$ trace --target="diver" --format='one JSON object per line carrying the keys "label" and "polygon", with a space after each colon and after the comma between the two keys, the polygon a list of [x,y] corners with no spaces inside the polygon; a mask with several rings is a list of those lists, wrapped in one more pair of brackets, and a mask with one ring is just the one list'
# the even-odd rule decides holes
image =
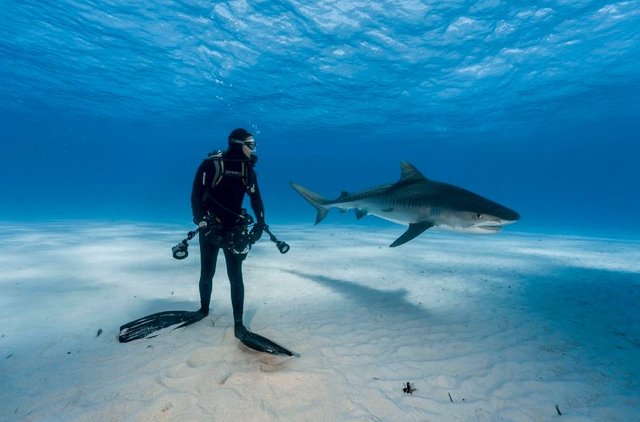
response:
{"label": "diver", "polygon": [[[199,240],[201,256],[201,270],[199,282],[199,289],[201,305],[199,312],[205,315],[209,314],[213,280],[219,250],[223,249],[231,292],[235,336],[241,340],[248,332],[243,323],[244,291],[242,264],[247,252],[247,236],[250,235],[252,243],[258,240],[266,227],[263,204],[254,167],[257,161],[256,150],[256,143],[251,133],[239,127],[228,135],[228,148],[225,152],[219,151],[210,154],[199,167],[194,178],[191,201],[194,222],[199,228]],[[248,234],[248,227],[254,221],[242,206],[245,194],[249,194],[251,207],[257,221]]]}
{"label": "diver", "polygon": [[[290,249],[288,244],[276,238],[265,223],[264,208],[254,167],[258,158],[255,154],[256,143],[252,135],[244,129],[239,128],[232,131],[228,138],[228,150],[211,153],[198,168],[193,184],[191,200],[194,222],[199,228],[189,232],[187,237],[172,248],[173,257],[180,260],[188,257],[188,242],[198,233],[201,256],[201,269],[199,287],[201,305],[199,311],[164,311],[145,316],[120,326],[119,342],[125,343],[135,340],[156,337],[160,330],[181,328],[204,319],[209,314],[213,278],[215,273],[218,253],[223,249],[231,291],[235,337],[248,348],[261,352],[283,356],[298,356],[297,354],[246,328],[243,322],[244,290],[242,264],[253,244],[266,232],[283,255]],[[243,200],[248,193],[256,220],[242,208]]]}

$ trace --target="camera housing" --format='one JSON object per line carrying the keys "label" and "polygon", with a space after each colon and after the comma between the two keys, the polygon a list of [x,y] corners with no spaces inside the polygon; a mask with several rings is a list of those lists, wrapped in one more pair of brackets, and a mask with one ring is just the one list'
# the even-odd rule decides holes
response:
{"label": "camera housing", "polygon": [[185,259],[188,255],[188,244],[186,240],[183,240],[172,248],[172,253],[174,258],[180,260]]}

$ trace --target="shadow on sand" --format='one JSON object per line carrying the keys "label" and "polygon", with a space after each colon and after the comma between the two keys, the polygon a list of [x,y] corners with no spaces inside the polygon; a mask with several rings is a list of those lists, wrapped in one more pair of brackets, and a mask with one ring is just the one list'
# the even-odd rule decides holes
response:
{"label": "shadow on sand", "polygon": [[282,270],[286,272],[329,288],[340,294],[349,300],[357,302],[362,308],[374,313],[383,312],[388,315],[408,316],[412,319],[427,319],[432,315],[420,305],[411,302],[407,299],[408,291],[404,289],[388,290],[380,290],[350,281],[337,279],[315,274],[310,274],[294,270]]}

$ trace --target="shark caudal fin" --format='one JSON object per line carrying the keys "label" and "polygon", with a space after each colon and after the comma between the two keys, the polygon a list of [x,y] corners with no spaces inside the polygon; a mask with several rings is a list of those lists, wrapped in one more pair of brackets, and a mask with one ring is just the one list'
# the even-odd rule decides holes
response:
{"label": "shark caudal fin", "polygon": [[325,203],[329,201],[327,199],[307,189],[302,186],[292,182],[290,182],[291,187],[296,191],[306,200],[317,209],[317,214],[315,224],[318,224],[325,218],[329,211],[329,209],[323,205]]}

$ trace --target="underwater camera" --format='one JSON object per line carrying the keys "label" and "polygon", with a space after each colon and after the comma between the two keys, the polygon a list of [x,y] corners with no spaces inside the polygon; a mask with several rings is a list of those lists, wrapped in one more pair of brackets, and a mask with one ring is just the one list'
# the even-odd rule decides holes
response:
{"label": "underwater camera", "polygon": [[281,254],[286,254],[290,249],[290,247],[286,242],[278,240],[275,235],[271,232],[268,226],[264,226],[264,230],[269,236],[271,241],[275,243],[277,248]]}
{"label": "underwater camera", "polygon": [[186,240],[184,240],[172,247],[172,253],[174,258],[179,260],[184,259],[188,256],[188,244]]}
{"label": "underwater camera", "polygon": [[[239,255],[245,255],[250,251],[251,247],[260,237],[258,232],[264,231],[268,234],[271,241],[275,243],[280,253],[285,254],[290,250],[290,246],[285,242],[278,240],[272,233],[267,225],[263,225],[259,230],[246,231],[246,227],[241,232],[232,233],[230,238],[216,237],[216,241],[222,242],[223,240],[233,253]],[[188,254],[188,241],[192,239],[201,229],[201,227],[188,233],[188,236],[176,245],[172,247],[172,254],[175,259],[180,260],[187,258]]]}
{"label": "underwater camera", "polygon": [[185,259],[188,255],[188,241],[190,240],[198,233],[199,229],[189,232],[187,238],[184,239],[176,245],[172,247],[172,253],[174,258],[178,260]]}

